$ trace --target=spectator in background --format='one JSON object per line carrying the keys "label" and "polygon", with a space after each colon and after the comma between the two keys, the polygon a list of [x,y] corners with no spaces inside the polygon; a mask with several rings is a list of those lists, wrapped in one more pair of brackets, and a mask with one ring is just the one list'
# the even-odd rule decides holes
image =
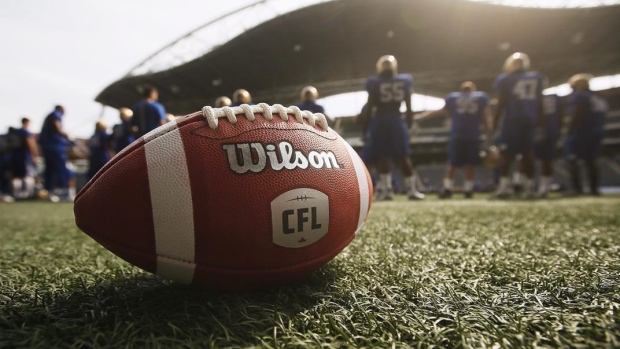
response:
{"label": "spectator in background", "polygon": [[37,174],[36,167],[36,158],[39,156],[34,134],[30,132],[28,128],[30,123],[29,119],[24,117],[21,120],[22,127],[9,134],[10,143],[12,144],[11,164],[10,169],[12,176],[12,182],[13,196],[18,199],[24,199],[33,197],[35,193],[35,178]]}
{"label": "spectator in background", "polygon": [[175,120],[176,118],[173,114],[169,113],[167,113],[166,116],[166,122],[170,122]]}
{"label": "spectator in background", "polygon": [[607,102],[600,96],[590,90],[589,82],[592,76],[588,74],[576,74],[567,81],[573,90],[568,102],[568,132],[565,142],[565,153],[572,182],[572,194],[579,195],[583,193],[579,162],[584,162],[590,182],[590,193],[596,196],[600,195],[599,188],[599,170],[597,164],[604,131],[604,120],[608,109]]}
{"label": "spectator in background", "polygon": [[136,139],[158,127],[166,123],[166,112],[164,106],[158,102],[158,90],[154,87],[150,85],[145,85],[142,92],[144,99],[134,104],[132,108],[133,116],[131,120],[133,134]]}
{"label": "spectator in background", "polygon": [[233,93],[233,97],[232,102],[234,103],[230,106],[236,107],[234,106],[239,106],[243,104],[253,105],[252,98],[250,94],[247,90],[243,89],[238,89]]}
{"label": "spectator in background", "polygon": [[121,122],[113,127],[111,142],[114,150],[117,153],[121,151],[135,140],[132,130],[131,119],[133,115],[133,111],[128,108],[120,108],[119,111]]}
{"label": "spectator in background", "polygon": [[95,131],[88,144],[90,153],[89,158],[89,168],[87,176],[89,181],[111,158],[113,150],[111,143],[111,138],[108,134],[106,124],[101,121],[98,121],[95,126]]}
{"label": "spectator in background", "polygon": [[62,124],[62,119],[66,111],[63,106],[57,105],[52,112],[45,118],[41,132],[39,136],[39,141],[45,160],[44,183],[45,188],[50,194],[50,201],[57,201],[58,197],[53,194],[54,188],[58,187],[61,198],[66,199],[70,199],[69,186],[69,181],[71,177],[71,171],[67,168],[69,140],[67,134],[63,131]]}

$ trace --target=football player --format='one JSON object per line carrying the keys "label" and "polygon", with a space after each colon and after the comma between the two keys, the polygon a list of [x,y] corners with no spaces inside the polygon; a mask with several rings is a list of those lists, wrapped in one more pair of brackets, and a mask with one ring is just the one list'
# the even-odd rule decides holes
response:
{"label": "football player", "polygon": [[318,91],[315,87],[311,86],[307,86],[302,89],[300,94],[301,102],[295,105],[302,110],[307,110],[313,113],[320,113],[325,115],[329,126],[332,126],[332,119],[328,117],[325,113],[324,107],[316,103],[316,101],[318,98]]}
{"label": "football player", "polygon": [[11,167],[13,195],[16,199],[24,199],[33,197],[35,193],[35,178],[37,173],[36,168],[36,159],[39,155],[34,135],[29,129],[30,120],[24,117],[21,120],[22,127],[9,133],[9,142],[12,146]]}
{"label": "football player", "polygon": [[215,108],[221,108],[227,106],[231,106],[232,102],[229,97],[224,96],[220,96],[215,100],[214,105]]}
{"label": "football player", "polygon": [[117,153],[121,151],[135,140],[132,130],[131,119],[133,115],[133,111],[128,108],[119,108],[119,115],[122,122],[114,126],[112,132],[112,143],[114,151]]}
{"label": "football player", "polygon": [[[424,195],[417,190],[415,172],[410,158],[409,127],[412,120],[411,96],[413,79],[410,74],[397,74],[397,62],[394,56],[386,55],[378,59],[377,66],[378,76],[368,77],[366,84],[366,89],[368,93],[368,101],[363,120],[368,120],[368,132],[370,140],[370,156],[375,162],[379,176],[377,187],[377,200],[392,200],[393,194],[390,160],[394,160],[401,169],[405,178],[409,199],[414,200],[424,199]],[[402,117],[400,108],[403,101],[406,105],[406,122]]]}
{"label": "football player", "polygon": [[9,145],[8,134],[0,134],[0,202],[14,202],[14,198],[10,195],[9,168],[11,157],[11,153]]}
{"label": "football player", "polygon": [[416,120],[449,114],[451,121],[451,129],[449,145],[449,162],[447,167],[446,176],[443,181],[443,189],[439,196],[441,198],[450,198],[452,194],[452,189],[457,168],[464,167],[465,173],[464,194],[466,198],[473,198],[475,166],[480,163],[480,155],[479,142],[481,125],[487,133],[490,119],[489,97],[486,93],[477,91],[475,83],[466,80],[460,87],[460,91],[448,94],[445,99],[445,104],[442,109],[418,115]]}
{"label": "football player", "polygon": [[247,90],[243,89],[237,89],[233,94],[232,102],[233,102],[232,106],[234,107],[243,104],[253,105],[252,99],[250,94]]}
{"label": "football player", "polygon": [[537,140],[534,145],[534,151],[536,159],[540,161],[541,165],[541,175],[539,180],[538,197],[545,198],[549,192],[553,176],[553,167],[556,156],[556,144],[558,140],[559,130],[559,124],[563,117],[563,111],[560,96],[555,95],[547,95],[543,97],[543,110],[545,121],[544,130],[544,138]]}
{"label": "football player", "polygon": [[64,131],[62,127],[62,121],[65,111],[63,106],[57,105],[52,113],[45,118],[39,137],[38,141],[41,146],[45,162],[44,182],[45,188],[50,194],[50,201],[57,201],[59,198],[51,194],[57,184],[59,188],[59,193],[63,199],[69,199],[72,195],[70,184],[71,178],[71,171],[67,166],[68,160],[68,148],[71,142],[69,141],[68,136]]}
{"label": "football player", "polygon": [[131,119],[132,128],[135,138],[139,138],[156,128],[166,123],[166,111],[164,106],[158,102],[159,93],[156,87],[149,85],[144,85],[142,91],[143,99],[135,103],[132,108],[133,116]]}
{"label": "football player", "polygon": [[95,126],[95,131],[88,143],[90,153],[89,158],[89,168],[87,176],[89,180],[111,159],[112,155],[111,137],[108,134],[106,125],[102,121],[98,121]]}
{"label": "football player", "polygon": [[592,75],[586,74],[577,74],[569,79],[569,84],[573,90],[568,102],[568,130],[565,142],[565,154],[572,180],[572,193],[577,195],[582,193],[582,185],[580,175],[579,160],[583,161],[587,170],[590,182],[590,191],[592,195],[599,195],[599,173],[596,161],[599,155],[604,129],[604,121],[607,110],[607,104],[604,99],[590,90],[589,83]]}
{"label": "football player", "polygon": [[498,188],[494,195],[497,198],[507,198],[511,195],[509,174],[511,165],[516,156],[520,154],[524,173],[527,178],[524,189],[527,198],[535,197],[533,185],[534,164],[533,149],[535,134],[538,125],[545,125],[544,116],[542,112],[542,93],[543,79],[542,75],[535,71],[530,71],[530,60],[526,54],[518,52],[512,55],[505,61],[503,74],[498,77],[495,82],[495,88],[498,98],[497,106],[494,113],[493,128],[497,129],[501,119],[500,132],[498,142],[502,157],[500,165],[500,179]]}

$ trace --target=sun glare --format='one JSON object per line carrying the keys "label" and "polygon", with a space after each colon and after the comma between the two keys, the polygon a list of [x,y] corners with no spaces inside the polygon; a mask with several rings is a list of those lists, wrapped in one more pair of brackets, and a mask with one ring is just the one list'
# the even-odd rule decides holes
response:
{"label": "sun glare", "polygon": [[[596,77],[591,79],[590,84],[590,88],[594,91],[598,91],[616,88],[620,87],[620,74],[615,74],[617,75],[612,75]],[[567,83],[565,83],[560,85],[548,88],[543,91],[544,94],[556,94],[560,96],[565,96],[571,93],[571,89]]]}
{"label": "sun glare", "polygon": [[620,0],[468,0],[468,1],[489,3],[507,6],[520,7],[543,8],[583,8],[616,5],[620,4]]}

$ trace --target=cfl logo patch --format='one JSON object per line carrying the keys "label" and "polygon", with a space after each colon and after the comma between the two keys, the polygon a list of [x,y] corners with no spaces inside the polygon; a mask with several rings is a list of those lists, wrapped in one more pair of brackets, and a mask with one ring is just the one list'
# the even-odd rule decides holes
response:
{"label": "cfl logo patch", "polygon": [[273,242],[277,245],[290,248],[298,248],[307,246],[316,242],[327,234],[329,225],[329,199],[327,195],[317,190],[309,188],[298,188],[286,192],[277,197],[271,202],[272,220],[272,232]]}

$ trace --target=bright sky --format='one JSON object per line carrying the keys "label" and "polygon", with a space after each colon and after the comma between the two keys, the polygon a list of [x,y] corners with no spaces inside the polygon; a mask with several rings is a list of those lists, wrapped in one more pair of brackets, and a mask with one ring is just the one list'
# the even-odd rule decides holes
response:
{"label": "bright sky", "polygon": [[[19,126],[19,120],[23,115],[32,119],[32,130],[39,131],[44,117],[58,104],[64,105],[67,111],[64,126],[72,136],[88,136],[93,132],[95,122],[101,116],[102,107],[94,101],[95,96],[109,84],[122,76],[148,56],[184,34],[228,12],[253,2],[254,0],[201,1],[197,0],[142,0],[130,1],[118,0],[96,1],[68,0],[3,0],[0,12],[0,118],[0,132],[4,133],[9,126]],[[110,125],[117,122],[118,114],[114,109],[106,108],[105,119]]]}
{"label": "bright sky", "polygon": [[[197,0],[143,0],[127,1],[119,0],[97,1],[67,0],[3,0],[0,16],[0,131],[4,133],[9,126],[19,126],[19,120],[23,115],[32,119],[32,131],[39,132],[43,119],[57,103],[64,105],[67,111],[64,121],[65,128],[73,137],[89,137],[96,122],[101,116],[110,126],[118,121],[118,112],[111,108],[103,108],[93,100],[102,89],[125,74],[148,56],[184,34],[218,17],[256,1],[254,0],[201,1]],[[366,99],[365,91],[321,100],[330,116],[356,115]],[[442,100],[415,96],[413,104],[415,109],[433,109],[442,107]]]}

